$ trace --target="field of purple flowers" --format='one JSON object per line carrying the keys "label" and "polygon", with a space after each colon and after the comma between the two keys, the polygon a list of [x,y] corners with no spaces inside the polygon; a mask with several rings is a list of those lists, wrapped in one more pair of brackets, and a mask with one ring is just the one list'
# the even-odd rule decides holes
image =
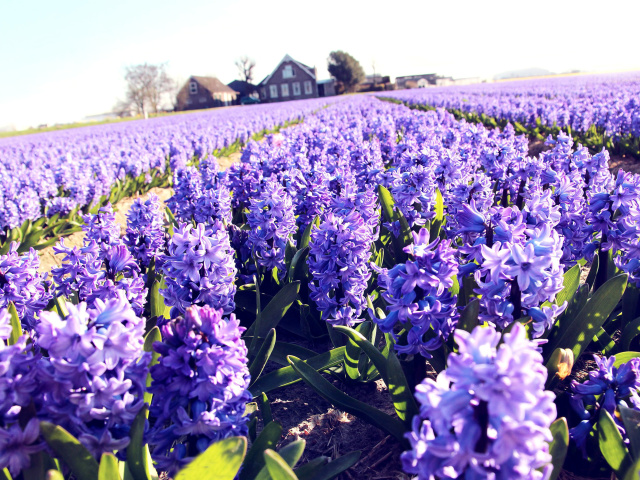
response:
{"label": "field of purple flowers", "polygon": [[108,200],[114,203],[124,197],[169,184],[173,170],[185,166],[187,162],[213,152],[222,153],[237,150],[254,136],[300,120],[307,114],[327,104],[326,98],[272,106],[257,105],[246,108],[200,112],[129,122],[0,139],[0,252],[7,253],[11,241],[20,241],[22,252],[33,246],[39,249],[52,245],[60,235],[68,235],[80,229],[81,215],[90,211],[90,207]]}
{"label": "field of purple flowers", "polygon": [[444,108],[453,113],[459,118],[481,122],[488,126],[504,125],[508,122],[514,125],[518,133],[527,133],[533,136],[557,135],[561,130],[595,152],[605,147],[612,152],[632,155],[640,159],[640,72],[630,72],[625,74],[568,76],[472,85],[406,90],[384,93],[389,97],[405,102],[409,105]]}
{"label": "field of purple flowers", "polygon": [[[174,479],[317,480],[348,476],[363,452],[355,451],[336,458],[306,456],[303,438],[282,445],[282,426],[272,412],[270,398],[302,383],[320,399],[380,429],[400,449],[405,479],[556,479],[561,474],[593,478],[639,478],[640,457],[640,175],[609,172],[607,149],[594,154],[565,134],[547,139],[548,150],[535,157],[528,156],[528,138],[508,125],[501,130],[458,119],[443,109],[421,111],[366,96],[351,96],[328,104],[299,102],[260,108],[272,123],[261,120],[247,131],[270,129],[303,116],[305,121],[257,142],[236,133],[217,144],[200,132],[200,150],[176,133],[172,145],[185,145],[180,154],[160,149],[156,161],[129,172],[132,177],[163,166],[168,154],[173,194],[166,209],[154,198],[136,201],[129,212],[126,234],[122,237],[109,201],[93,176],[80,226],[85,233],[83,246],[69,248],[61,239],[55,249],[65,260],[48,275],[38,274],[38,253],[12,242],[0,259],[0,479],[149,480],[167,475]],[[344,392],[383,381],[393,413]],[[222,171],[212,153],[237,138],[244,142],[241,161]],[[154,129],[127,130],[129,125],[110,134],[146,145]],[[51,140],[51,150],[64,148]]]}

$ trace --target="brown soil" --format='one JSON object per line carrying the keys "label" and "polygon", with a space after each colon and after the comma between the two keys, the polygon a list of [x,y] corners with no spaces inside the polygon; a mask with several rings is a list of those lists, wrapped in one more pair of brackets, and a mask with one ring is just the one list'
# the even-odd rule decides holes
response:
{"label": "brown soil", "polygon": [[[357,463],[337,478],[341,480],[366,479],[378,479],[409,480],[409,476],[402,472],[400,457],[402,449],[397,440],[361,419],[350,414],[336,409],[305,384],[300,382],[273,392],[269,395],[274,420],[283,425],[283,445],[302,438],[306,441],[305,452],[299,464],[303,464],[312,459],[323,455],[334,459],[356,450],[361,450],[361,457]],[[390,415],[395,415],[387,387],[379,380],[371,383],[347,385],[337,380],[332,383],[347,394]]]}
{"label": "brown soil", "polygon": [[545,140],[539,139],[529,140],[529,151],[528,153],[529,157],[535,157],[539,156],[541,152],[547,151],[552,148],[546,145],[545,144]]}
{"label": "brown soil", "polygon": [[640,160],[636,159],[633,157],[626,155],[614,155],[610,157],[609,167],[612,173],[616,176],[620,169],[631,173],[640,174]]}

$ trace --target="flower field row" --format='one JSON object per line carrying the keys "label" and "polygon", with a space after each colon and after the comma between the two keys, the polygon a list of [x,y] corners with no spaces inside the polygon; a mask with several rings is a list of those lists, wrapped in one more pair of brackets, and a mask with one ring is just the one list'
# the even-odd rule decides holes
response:
{"label": "flower field row", "polygon": [[[637,478],[640,467],[640,351],[640,177],[629,173],[609,174],[607,150],[593,155],[563,135],[538,157],[528,157],[528,140],[508,128],[500,130],[458,120],[443,109],[423,112],[360,95],[305,116],[305,122],[245,146],[240,162],[221,172],[212,155],[174,168],[172,196],[165,211],[154,198],[133,204],[123,238],[108,204],[83,218],[85,237],[82,247],[56,246],[65,259],[47,278],[39,275],[35,250],[19,254],[15,244],[0,260],[0,463],[7,479],[149,479],[164,471],[177,480],[204,478],[214,469],[219,479],[330,479],[355,465],[359,451],[331,460],[318,456],[299,466],[306,443],[301,439],[278,448],[283,427],[271,414],[269,394],[301,381],[333,405],[380,428],[402,447],[403,471],[420,479],[449,478],[556,479],[563,469],[577,475]],[[396,415],[385,413],[344,393],[338,386],[369,383],[383,380]],[[296,338],[313,349],[282,339]],[[582,369],[595,354],[595,365]]]}
{"label": "flower field row", "polygon": [[639,156],[640,149],[640,75],[636,72],[627,74],[576,76],[514,81],[498,83],[406,90],[384,93],[388,97],[404,101],[411,105],[422,105],[444,108],[466,118],[495,124],[496,119],[499,123],[512,122],[518,131],[544,135],[550,133],[557,134],[561,129],[595,151],[600,150],[604,145],[607,149]]}
{"label": "flower field row", "polygon": [[[0,227],[4,232],[2,240],[10,240],[25,239],[33,231],[32,241],[36,235],[49,236],[55,228],[57,234],[63,233],[62,219],[75,221],[75,212],[96,204],[105,197],[115,201],[119,196],[136,193],[155,186],[165,186],[171,175],[171,169],[185,165],[189,160],[245,144],[253,135],[296,121],[327,103],[323,98],[295,103],[251,106],[246,108],[203,112],[169,116],[160,118],[57,131],[48,133],[0,139]],[[35,229],[31,224],[38,222]]]}

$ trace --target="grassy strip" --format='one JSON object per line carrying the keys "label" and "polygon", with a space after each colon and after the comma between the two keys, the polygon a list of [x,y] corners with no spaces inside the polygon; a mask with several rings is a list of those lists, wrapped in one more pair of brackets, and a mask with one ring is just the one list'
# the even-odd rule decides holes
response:
{"label": "grassy strip", "polygon": [[[628,155],[640,160],[640,138],[635,138],[631,134],[614,141],[613,137],[606,136],[603,128],[598,128],[594,125],[586,132],[575,132],[568,126],[564,130],[556,126],[549,127],[541,124],[541,120],[537,118],[535,128],[526,127],[517,122],[512,123],[517,134],[527,134],[530,140],[544,140],[550,135],[555,138],[563,131],[571,136],[575,141],[587,147],[591,154],[598,153],[604,147],[611,153],[622,155]],[[488,116],[484,113],[480,114],[473,112],[464,112],[454,109],[445,109],[458,120],[465,120],[471,123],[479,123],[488,128],[497,128],[504,129],[511,121]],[[427,111],[436,110],[436,107],[424,104],[413,104],[393,98],[378,96],[379,100],[402,105],[414,110]]]}

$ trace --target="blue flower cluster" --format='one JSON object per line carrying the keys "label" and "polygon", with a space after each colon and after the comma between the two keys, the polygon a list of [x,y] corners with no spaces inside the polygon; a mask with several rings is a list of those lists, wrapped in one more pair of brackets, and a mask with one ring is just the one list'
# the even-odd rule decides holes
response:
{"label": "blue flower cluster", "polygon": [[25,330],[31,331],[35,325],[35,320],[38,312],[45,308],[52,296],[49,290],[48,282],[45,282],[44,277],[38,273],[40,262],[37,252],[33,249],[26,253],[21,255],[17,253],[18,244],[14,242],[10,245],[8,253],[0,256],[0,309],[7,308],[10,302],[14,304]]}
{"label": "blue flower cluster", "polygon": [[11,333],[10,315],[6,309],[0,309],[0,469],[8,468],[12,476],[17,476],[22,470],[30,465],[30,454],[35,453],[43,449],[44,445],[39,439],[39,424],[37,419],[30,419],[23,429],[20,425],[19,415],[24,408],[28,407],[39,392],[40,388],[38,381],[38,362],[42,360],[40,353],[34,352],[32,344],[28,344],[28,336],[23,336],[14,344],[9,346],[5,344]]}
{"label": "blue flower cluster", "polygon": [[158,197],[154,194],[150,194],[148,200],[136,199],[132,205],[127,216],[127,229],[123,241],[132,255],[136,260],[141,268],[146,268],[153,259],[157,259],[162,253],[165,247],[164,218],[164,213],[161,209]]}
{"label": "blue flower cluster", "polygon": [[117,223],[111,204],[107,204],[99,209],[97,214],[90,214],[83,216],[84,224],[82,228],[85,234],[86,242],[94,241],[103,255],[109,247],[116,245],[120,243],[120,227]]}
{"label": "blue flower cluster", "polygon": [[232,314],[228,320],[223,317],[222,310],[194,306],[187,309],[183,317],[172,319],[161,327],[163,341],[154,343],[154,350],[160,354],[158,363],[151,368],[153,381],[149,390],[153,395],[150,414],[155,418],[155,424],[150,433],[150,444],[154,446],[153,457],[160,469],[172,475],[215,441],[231,436],[246,435],[248,417],[244,416],[246,403],[252,398],[248,390],[250,378],[247,363],[247,348],[240,336],[244,330]]}
{"label": "blue flower cluster", "polygon": [[458,264],[455,257],[455,252],[451,247],[450,242],[437,239],[429,244],[429,229],[421,229],[418,235],[413,231],[414,243],[404,249],[412,258],[405,263],[397,265],[390,270],[382,269],[378,278],[378,283],[383,289],[382,296],[388,304],[387,309],[389,313],[385,319],[375,319],[383,332],[392,334],[397,338],[398,330],[405,329],[407,333],[406,344],[396,343],[395,347],[400,353],[414,354],[418,353],[427,358],[431,358],[429,351],[439,348],[455,329],[459,316],[456,306],[457,296],[451,294],[449,290],[453,285],[453,281],[458,272]]}
{"label": "blue flower cluster", "polygon": [[462,478],[470,480],[491,478],[508,480],[519,479],[547,479],[551,469],[548,443],[551,439],[550,426],[556,417],[555,394],[544,390],[547,372],[538,349],[538,343],[527,339],[525,328],[517,322],[509,333],[502,335],[491,327],[477,327],[470,333],[458,330],[454,333],[459,353],[451,353],[448,358],[448,367],[438,375],[437,380],[427,379],[417,386],[415,395],[420,405],[420,413],[414,417],[412,430],[407,436],[412,449],[401,455],[404,471],[417,475],[419,480],[432,480],[438,478]]}
{"label": "blue flower cluster", "polygon": [[86,302],[93,308],[97,299],[105,300],[118,298],[120,290],[124,292],[137,315],[143,315],[147,292],[144,279],[140,274],[140,267],[119,235],[120,228],[115,221],[111,206],[102,208],[97,215],[87,215],[85,219],[83,247],[65,247],[63,238],[54,249],[55,254],[64,254],[61,266],[53,269],[52,273],[57,295],[69,297],[74,296],[79,302]]}
{"label": "blue flower cluster", "polygon": [[212,224],[218,220],[227,222],[231,222],[231,197],[229,189],[223,179],[227,176],[219,171],[219,166],[215,157],[208,157],[200,161],[199,170],[192,166],[178,169],[174,174],[174,195],[168,200],[167,204],[177,219],[186,222],[194,220],[198,223]]}
{"label": "blue flower cluster", "polygon": [[590,372],[587,380],[582,383],[572,381],[570,402],[572,407],[581,419],[580,423],[569,431],[571,438],[582,452],[585,458],[587,457],[586,443],[593,426],[598,419],[602,408],[609,412],[627,443],[624,426],[616,410],[619,406],[630,407],[640,410],[640,397],[637,392],[640,387],[640,358],[634,358],[618,367],[614,367],[615,355],[608,358],[593,356],[599,369]]}
{"label": "blue flower cluster", "polygon": [[333,325],[341,325],[352,326],[361,320],[360,316],[366,304],[364,295],[371,272],[368,265],[373,241],[372,231],[355,208],[345,215],[337,215],[330,211],[324,216],[318,228],[314,228],[311,233],[308,263],[312,279],[309,284],[310,298],[315,301],[323,319]]}
{"label": "blue flower cluster", "polygon": [[290,243],[295,247],[295,241],[293,237],[297,230],[292,201],[291,197],[276,179],[270,179],[265,182],[263,191],[256,197],[250,200],[249,212],[247,216],[247,223],[250,228],[248,238],[249,244],[257,262],[268,271],[277,268],[279,278],[283,279],[286,274],[285,257],[286,244]]}
{"label": "blue flower cluster", "polygon": [[237,273],[233,251],[230,245],[229,234],[220,221],[209,225],[199,224],[194,228],[191,224],[183,223],[175,232],[168,246],[168,251],[161,269],[165,275],[166,288],[160,290],[165,299],[165,303],[172,307],[171,312],[172,317],[184,313],[190,305],[206,305],[223,310],[226,315],[235,309],[234,296],[236,291],[235,278]]}
{"label": "blue flower cluster", "polygon": [[304,100],[300,102],[250,106],[244,108],[194,112],[183,115],[151,119],[147,122],[138,122],[98,125],[91,128],[61,130],[44,134],[4,138],[0,142],[0,184],[0,229],[15,228],[28,219],[35,221],[44,215],[64,214],[74,208],[94,205],[104,195],[108,196],[118,180],[165,172],[168,159],[172,169],[183,168],[190,159],[207,157],[217,150],[230,146],[236,142],[246,143],[254,133],[272,129],[288,121],[300,119],[333,100],[326,98]]}
{"label": "blue flower cluster", "polygon": [[461,267],[463,274],[474,273],[478,287],[475,291],[480,297],[480,320],[488,322],[502,329],[524,315],[532,317],[535,336],[539,337],[554,324],[555,319],[566,307],[566,303],[560,306],[540,306],[546,301],[552,302],[563,287],[563,269],[561,263],[563,252],[563,238],[553,227],[560,217],[549,195],[534,195],[526,202],[522,212],[516,205],[507,207],[497,206],[491,207],[485,215],[477,210],[473,201],[463,207],[458,217],[458,232],[468,243],[459,249],[469,262]]}
{"label": "blue flower cluster", "polygon": [[42,393],[40,417],[63,427],[76,437],[98,459],[102,453],[124,450],[129,443],[129,429],[137,414],[144,405],[144,392],[150,354],[143,352],[145,322],[137,315],[121,291],[118,297],[105,301],[96,298],[93,308],[88,308],[86,302],[75,305],[67,303],[68,315],[64,319],[54,312],[42,311],[36,330],[36,345],[48,352],[47,361],[40,364],[38,375]]}

